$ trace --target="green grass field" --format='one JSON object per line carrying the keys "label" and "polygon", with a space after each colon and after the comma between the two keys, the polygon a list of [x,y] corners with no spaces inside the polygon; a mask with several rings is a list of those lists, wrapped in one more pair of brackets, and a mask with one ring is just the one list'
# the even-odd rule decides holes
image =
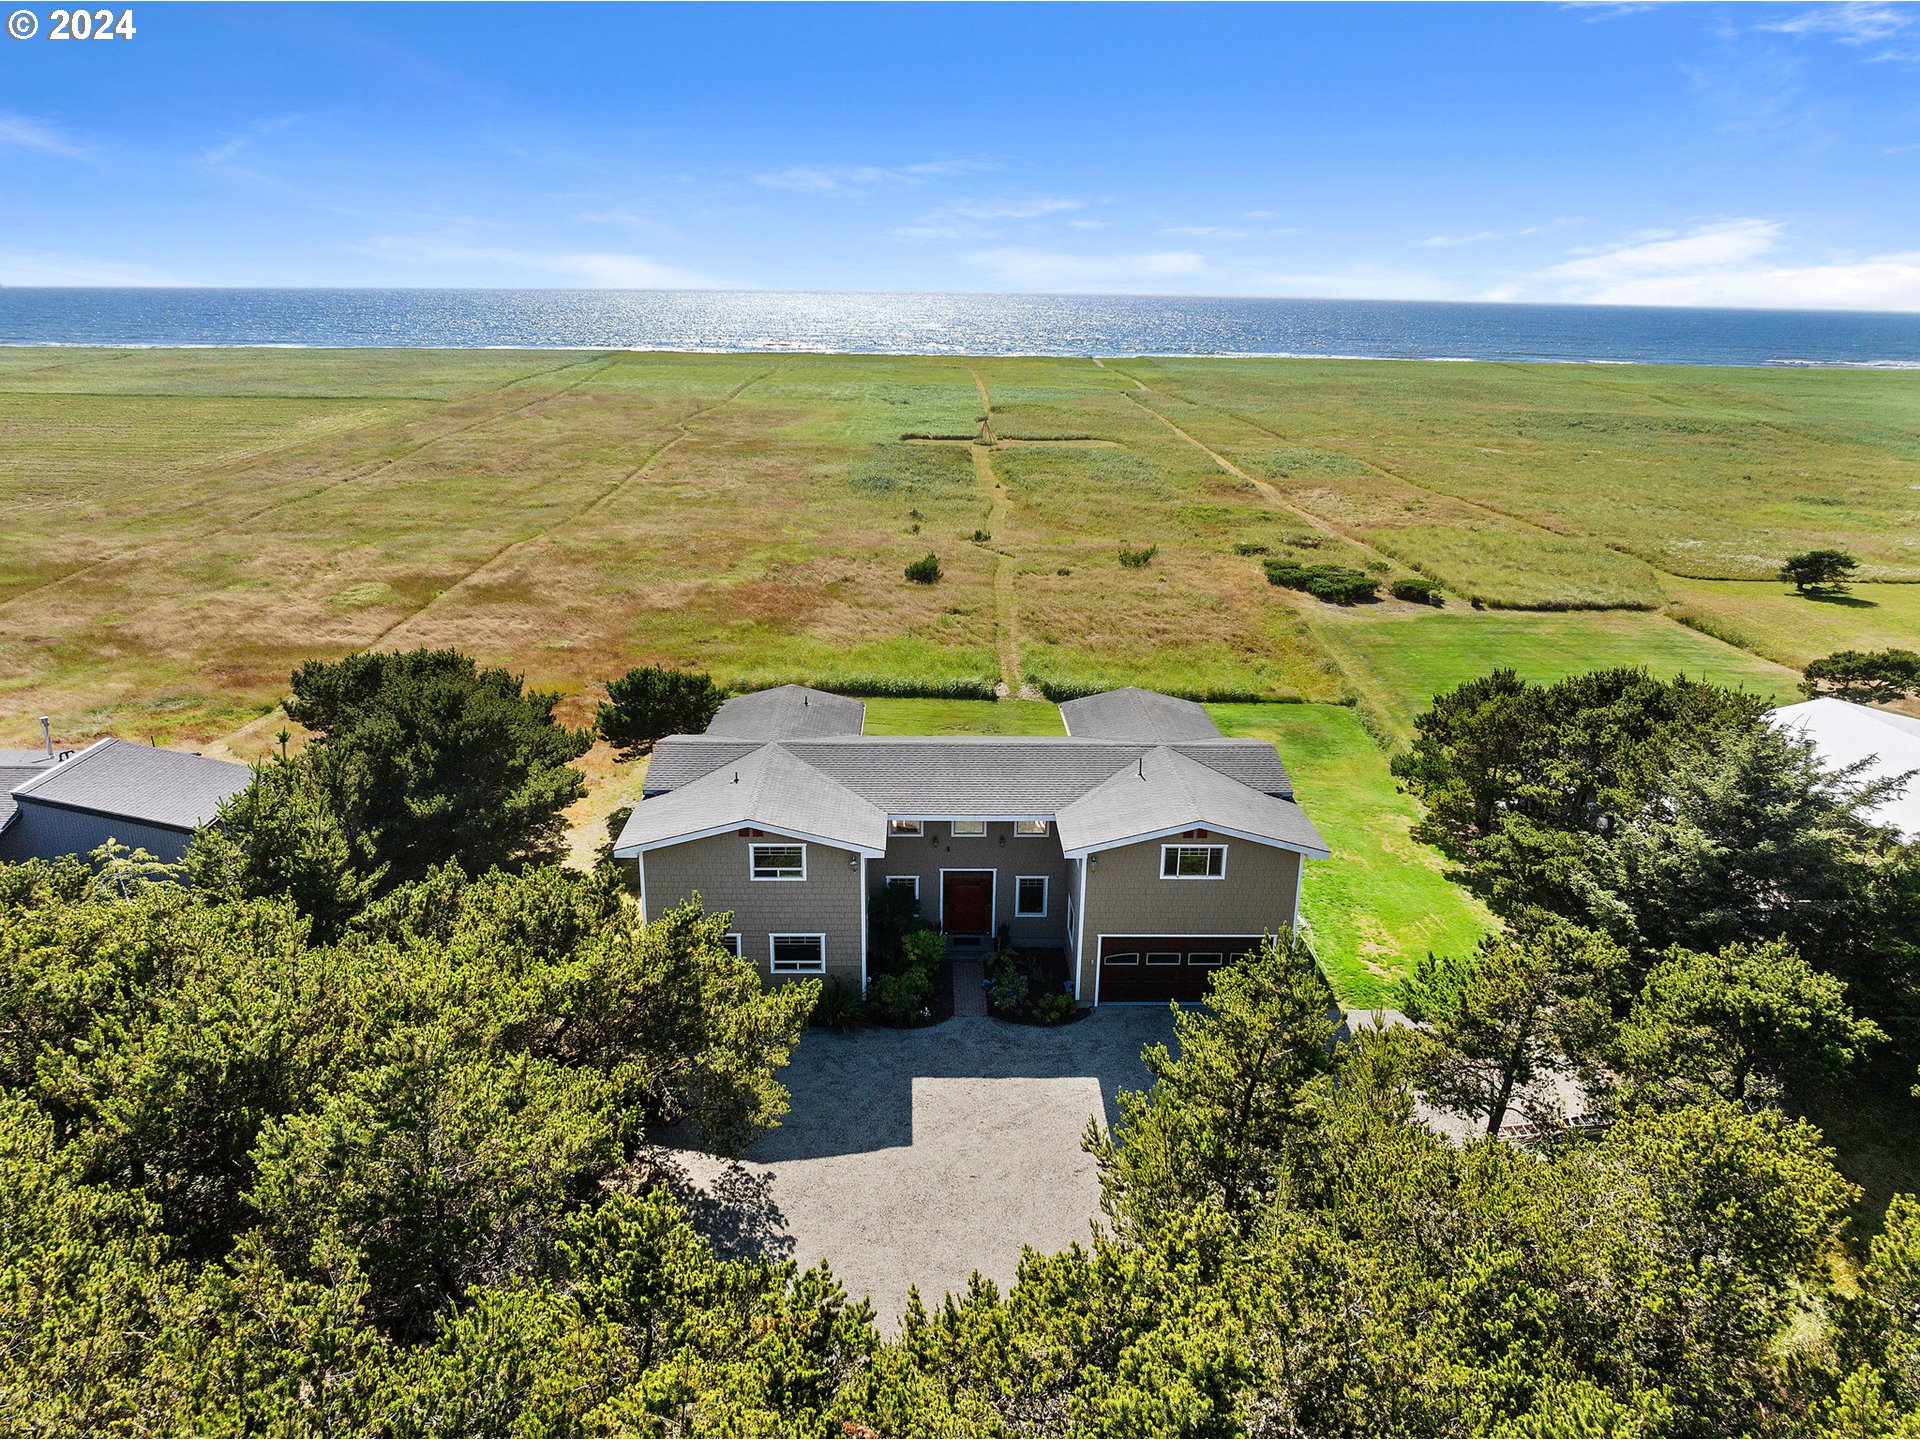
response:
{"label": "green grass field", "polygon": [[[1780,675],[1659,618],[1663,609],[1763,657],[1801,662],[1812,647],[1920,642],[1920,587],[1862,586],[1872,604],[1814,610],[1761,580],[1790,549],[1840,543],[1862,556],[1868,579],[1920,579],[1920,376],[1892,373],[1268,361],[1010,359],[522,352],[0,351],[0,743],[30,742],[42,712],[72,741],[107,732],[217,745],[269,711],[298,660],[370,646],[457,644],[573,697],[639,661],[701,666],[736,688],[792,679],[845,688],[997,684],[1030,697],[1131,681],[1202,696],[1363,702],[1392,729],[1439,683],[1509,662],[1531,673],[1626,660],[1774,683]],[[1274,591],[1238,544],[1443,581],[1455,597],[1446,621],[1403,632]],[[932,549],[945,570],[937,586],[909,585],[902,567]],[[1571,606],[1643,607],[1646,617],[1581,620]],[[1157,547],[1146,567],[1121,567],[1120,547]],[[1498,611],[1455,621],[1472,595]]]}
{"label": "green grass field", "polygon": [[1333,858],[1305,866],[1302,903],[1321,963],[1343,1005],[1350,1007],[1396,1006],[1395,986],[1427,952],[1458,954],[1470,950],[1491,927],[1491,918],[1480,904],[1445,876],[1440,855],[1408,835],[1419,814],[1413,800],[1398,791],[1383,753],[1349,708],[1321,705],[1221,704],[1208,707],[1224,734],[1265,739],[1275,744],[1294,779],[1296,797],[1328,842]]}
{"label": "green grass field", "polygon": [[1323,621],[1315,632],[1339,660],[1362,705],[1380,718],[1393,738],[1409,739],[1413,722],[1435,694],[1496,669],[1511,668],[1527,681],[1548,682],[1593,669],[1640,664],[1661,675],[1678,674],[1754,691],[1777,701],[1797,698],[1795,673],[1657,615],[1641,612],[1570,612],[1558,614],[1517,614],[1402,610],[1391,615],[1350,615]]}
{"label": "green grass field", "polygon": [[1057,705],[1036,701],[1003,701],[903,699],[867,699],[864,733],[872,735],[986,735],[1057,736],[1066,734]]}

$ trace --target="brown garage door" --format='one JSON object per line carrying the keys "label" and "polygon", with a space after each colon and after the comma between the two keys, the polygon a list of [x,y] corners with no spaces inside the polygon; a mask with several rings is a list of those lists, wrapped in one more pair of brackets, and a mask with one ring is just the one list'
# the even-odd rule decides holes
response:
{"label": "brown garage door", "polygon": [[1100,944],[1100,974],[1098,998],[1101,1003],[1124,1001],[1196,1001],[1203,998],[1213,975],[1222,966],[1259,947],[1263,937],[1138,936],[1134,937],[1104,936]]}

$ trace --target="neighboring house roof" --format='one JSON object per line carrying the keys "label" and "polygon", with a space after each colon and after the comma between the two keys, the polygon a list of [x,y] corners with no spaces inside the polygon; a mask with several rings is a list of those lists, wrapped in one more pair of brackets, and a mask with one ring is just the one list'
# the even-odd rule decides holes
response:
{"label": "neighboring house roof", "polygon": [[1055,824],[1063,851],[1071,857],[1118,843],[1174,834],[1196,828],[1218,830],[1252,839],[1273,841],[1326,859],[1329,848],[1299,806],[1291,800],[1259,792],[1174,749],[1162,746],[1147,750],[1131,768],[1122,769],[1058,812]]}
{"label": "neighboring house roof", "polygon": [[11,793],[16,787],[53,766],[57,760],[43,749],[22,750],[0,749],[0,831],[5,831],[17,811]]}
{"label": "neighboring house roof", "polygon": [[884,853],[888,829],[886,812],[798,759],[781,743],[769,743],[692,781],[684,787],[636,806],[618,838],[614,853],[625,858],[666,843],[676,843],[745,826],[762,828],[878,856]]}
{"label": "neighboring house roof", "polygon": [[861,734],[864,726],[865,702],[807,687],[789,684],[730,698],[721,705],[705,734],[762,741]]}
{"label": "neighboring house roof", "polygon": [[1060,706],[1063,721],[1071,737],[1166,742],[1219,738],[1219,730],[1202,704],[1135,687],[1127,687],[1066,702]]}
{"label": "neighboring house roof", "polygon": [[[1861,778],[1882,779],[1920,770],[1920,720],[1828,696],[1775,709],[1766,718],[1776,727],[1801,733],[1811,741],[1821,762],[1831,768],[1842,768],[1868,761]],[[1920,839],[1920,775],[1913,776],[1902,793],[1864,812],[1870,820],[1897,830],[1908,841]]]}
{"label": "neighboring house roof", "polygon": [[[614,852],[624,856],[745,825],[818,838],[871,854],[884,851],[887,819],[978,818],[1055,820],[1063,847],[1073,853],[1188,828],[1212,828],[1324,856],[1327,846],[1294,802],[1291,779],[1273,747],[1259,740],[1223,738],[1201,711],[1207,733],[1172,742],[1094,738],[1080,733],[1057,737],[902,737],[849,734],[766,743],[732,734],[668,737],[654,747],[645,794],[621,833]],[[1077,713],[1102,724],[1187,731],[1198,729],[1183,703],[1139,690]],[[1136,793],[1143,772],[1152,784]]]}
{"label": "neighboring house roof", "polygon": [[13,789],[13,802],[46,804],[188,832],[213,819],[220,803],[245,787],[252,775],[248,766],[112,739],[105,739],[42,771]]}

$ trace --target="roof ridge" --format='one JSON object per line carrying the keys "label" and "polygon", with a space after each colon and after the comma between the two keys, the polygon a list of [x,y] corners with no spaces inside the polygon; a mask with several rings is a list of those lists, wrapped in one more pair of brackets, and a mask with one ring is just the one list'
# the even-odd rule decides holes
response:
{"label": "roof ridge", "polygon": [[34,775],[20,785],[13,788],[12,794],[30,793],[55,776],[69,773],[84,760],[110,746],[129,743],[108,735],[97,740]]}

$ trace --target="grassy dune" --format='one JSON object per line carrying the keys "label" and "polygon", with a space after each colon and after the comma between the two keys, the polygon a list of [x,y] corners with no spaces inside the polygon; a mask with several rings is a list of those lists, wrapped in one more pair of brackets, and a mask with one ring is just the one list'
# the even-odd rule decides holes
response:
{"label": "grassy dune", "polygon": [[[1435,685],[1505,662],[1536,672],[1625,660],[1730,676],[1785,692],[1781,662],[1853,643],[1920,643],[1920,586],[1863,585],[1864,606],[1814,605],[1761,580],[1788,549],[1845,544],[1881,579],[1920,579],[1920,378],[1898,374],[1327,362],[724,356],[565,352],[15,351],[0,352],[0,743],[30,739],[43,712],[71,739],[108,732],[217,743],[269,709],[298,659],[372,645],[459,644],[575,697],[638,660],[701,664],[734,686],[793,679],[857,689],[1066,693],[1129,681],[1211,698],[1363,702],[1401,727]],[[1444,617],[1392,606],[1350,615],[1273,589],[1240,546],[1443,580],[1456,598]],[[907,584],[902,567],[932,549],[946,572],[938,586]],[[1150,547],[1151,564],[1123,569],[1119,549]],[[1661,609],[1750,653],[1681,629]]]}

